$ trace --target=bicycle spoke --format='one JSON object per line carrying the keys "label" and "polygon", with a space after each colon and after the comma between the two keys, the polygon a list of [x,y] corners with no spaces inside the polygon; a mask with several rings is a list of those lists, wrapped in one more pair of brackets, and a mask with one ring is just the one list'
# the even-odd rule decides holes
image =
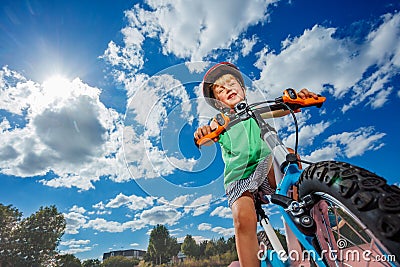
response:
{"label": "bicycle spoke", "polygon": [[[356,219],[343,207],[328,199],[324,199],[328,206],[327,211],[327,216],[335,226],[331,226],[331,223],[325,219],[325,216],[321,215],[321,220],[323,223],[323,229],[329,233],[330,230],[333,234],[335,240],[331,240],[331,235],[328,234],[326,242],[329,248],[335,251],[336,253],[330,252],[328,261],[330,266],[354,266],[355,262],[359,266],[392,266],[387,262],[378,260],[387,255],[380,248],[379,243],[365,226],[364,226]],[[368,259],[362,256],[364,255],[368,255]],[[334,249],[338,248],[337,253]]]}

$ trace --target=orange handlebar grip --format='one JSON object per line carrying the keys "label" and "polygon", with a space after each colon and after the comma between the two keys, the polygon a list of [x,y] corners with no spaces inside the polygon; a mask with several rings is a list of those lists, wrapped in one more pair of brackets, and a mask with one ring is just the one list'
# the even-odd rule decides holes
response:
{"label": "orange handlebar grip", "polygon": [[215,138],[216,138],[227,128],[230,121],[229,117],[225,115],[222,112],[212,119],[217,122],[218,127],[210,133],[206,135],[199,139],[195,142],[198,147],[199,147],[210,141],[211,141]]}
{"label": "orange handlebar grip", "polygon": [[295,105],[299,107],[305,107],[314,106],[321,107],[324,102],[325,102],[326,98],[327,97],[318,96],[318,99],[310,98],[303,99],[299,97],[298,96],[294,89],[286,89],[282,97],[283,102],[286,103]]}

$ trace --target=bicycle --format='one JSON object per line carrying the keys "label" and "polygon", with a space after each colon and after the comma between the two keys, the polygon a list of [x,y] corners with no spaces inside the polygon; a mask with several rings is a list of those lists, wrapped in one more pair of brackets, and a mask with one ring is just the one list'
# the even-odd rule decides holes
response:
{"label": "bicycle", "polygon": [[[212,140],[238,122],[252,118],[256,120],[261,130],[262,137],[274,154],[273,164],[277,186],[275,194],[268,196],[267,200],[274,205],[278,205],[279,211],[284,220],[288,250],[284,249],[262,207],[266,199],[256,198],[255,207],[259,222],[273,248],[259,249],[258,254],[262,266],[289,266],[296,265],[307,266],[351,266],[364,263],[368,266],[399,266],[400,252],[400,188],[394,185],[389,186],[384,179],[367,170],[344,162],[324,161],[313,163],[300,159],[297,154],[298,146],[298,127],[295,111],[299,109],[314,106],[321,107],[326,98],[321,96],[316,99],[300,99],[294,89],[286,89],[282,97],[252,104],[241,102],[236,105],[234,114],[219,113],[214,119],[219,126],[212,132],[195,142],[198,147]],[[293,118],[296,130],[296,139],[294,153],[290,153],[273,128],[264,120],[272,110],[289,110]],[[310,164],[303,170],[298,166],[302,163]],[[297,190],[298,194],[289,193]]]}

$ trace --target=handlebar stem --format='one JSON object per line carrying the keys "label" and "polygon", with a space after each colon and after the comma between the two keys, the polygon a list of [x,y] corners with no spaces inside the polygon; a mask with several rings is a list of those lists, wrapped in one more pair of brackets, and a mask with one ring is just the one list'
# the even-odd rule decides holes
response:
{"label": "handlebar stem", "polygon": [[[285,166],[286,162],[286,157],[289,153],[285,145],[283,145],[276,132],[272,129],[264,133],[262,137],[265,142],[270,149],[273,155],[274,159],[274,160],[280,168],[279,170],[281,174],[282,172],[283,174],[283,168],[281,167]],[[279,182],[281,181],[277,181],[277,183]]]}
{"label": "handlebar stem", "polygon": [[[261,132],[261,138],[265,141],[267,145],[270,149],[273,155],[275,161],[280,168],[279,173],[283,173],[284,172],[283,168],[286,162],[286,157],[289,153],[286,147],[278,136],[274,128],[272,127],[262,119],[261,114],[254,112],[253,114],[260,128]],[[275,170],[277,178],[282,176],[277,174],[277,170]],[[280,181],[280,179],[277,179],[277,185]]]}

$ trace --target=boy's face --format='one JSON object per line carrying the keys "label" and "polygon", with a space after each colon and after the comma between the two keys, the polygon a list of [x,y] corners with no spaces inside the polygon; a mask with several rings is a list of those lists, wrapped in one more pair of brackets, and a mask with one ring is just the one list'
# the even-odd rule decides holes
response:
{"label": "boy's face", "polygon": [[234,108],[236,104],[244,100],[245,98],[245,94],[244,90],[240,85],[238,81],[234,78],[231,78],[220,84],[215,86],[213,89],[213,91],[215,98],[227,106],[231,108]]}

